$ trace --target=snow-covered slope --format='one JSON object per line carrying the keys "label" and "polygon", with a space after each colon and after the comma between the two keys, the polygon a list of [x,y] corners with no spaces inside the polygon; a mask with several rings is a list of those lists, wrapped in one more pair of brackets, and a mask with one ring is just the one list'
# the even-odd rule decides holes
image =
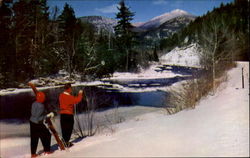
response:
{"label": "snow-covered slope", "polygon": [[89,22],[89,23],[93,24],[93,25],[97,31],[104,30],[108,32],[114,32],[114,26],[117,25],[117,20],[101,16],[87,16],[83,17],[80,17],[81,21],[85,22]]}
{"label": "snow-covered slope", "polygon": [[178,9],[172,11],[161,15],[153,18],[147,22],[146,22],[143,24],[139,26],[139,28],[144,29],[150,29],[158,27],[162,24],[169,20],[170,20],[177,17],[184,16],[190,17],[194,18],[194,16],[185,11]]}
{"label": "snow-covered slope", "polygon": [[139,22],[131,24],[135,27],[139,27],[145,23],[143,22]]}
{"label": "snow-covered slope", "polygon": [[[249,62],[244,63],[238,63],[237,67],[228,72],[228,81],[223,83],[214,96],[209,96],[201,101],[195,109],[182,111],[173,115],[166,115],[164,110],[138,116],[135,118],[113,126],[114,133],[101,133],[92,137],[88,137],[78,142],[71,148],[67,151],[56,151],[51,155],[41,157],[130,157],[155,157],[159,156],[164,157],[175,157],[179,156],[196,157],[217,157],[221,156],[226,157],[232,157],[249,156],[249,67]],[[30,157],[29,137],[22,137],[18,138],[0,138],[1,157],[7,158],[26,157]],[[245,80],[245,88],[243,89],[241,83],[241,71],[243,67]],[[41,145],[38,149],[41,150]]]}
{"label": "snow-covered slope", "polygon": [[160,57],[160,62],[163,64],[176,65],[185,66],[194,67],[198,67],[200,66],[199,59],[198,50],[199,52],[198,45],[196,44],[191,44],[191,45],[184,47],[179,48],[177,47],[172,50],[169,52],[165,54]]}

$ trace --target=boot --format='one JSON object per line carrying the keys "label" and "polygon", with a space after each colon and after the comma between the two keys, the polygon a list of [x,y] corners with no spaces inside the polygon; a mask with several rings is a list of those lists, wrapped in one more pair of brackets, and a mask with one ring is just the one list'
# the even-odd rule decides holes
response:
{"label": "boot", "polygon": [[69,148],[73,146],[74,144],[70,142],[67,142],[66,145],[67,148]]}
{"label": "boot", "polygon": [[38,157],[38,154],[31,154],[31,158],[35,158]]}

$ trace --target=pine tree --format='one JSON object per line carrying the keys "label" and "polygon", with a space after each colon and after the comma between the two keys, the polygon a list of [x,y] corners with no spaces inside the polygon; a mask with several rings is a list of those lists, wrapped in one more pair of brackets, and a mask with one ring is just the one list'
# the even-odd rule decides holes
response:
{"label": "pine tree", "polygon": [[133,14],[125,4],[123,0],[119,3],[120,8],[119,6],[118,8],[119,12],[116,15],[116,19],[118,19],[118,23],[115,27],[114,29],[115,29],[116,40],[117,46],[121,54],[122,61],[123,61],[125,56],[125,62],[126,60],[125,67],[126,71],[128,71],[131,67],[133,63],[134,57],[132,54],[132,49],[134,37],[134,33],[132,31],[133,25],[132,27],[131,21],[133,20],[134,12]]}
{"label": "pine tree", "polygon": [[73,8],[71,7],[66,3],[64,7],[64,9],[62,13],[59,17],[58,19],[59,23],[59,33],[62,35],[58,38],[60,38],[62,44],[61,46],[63,47],[62,54],[62,59],[65,65],[65,66],[70,74],[71,76],[73,69],[73,63],[76,53],[75,49],[77,36],[79,33],[77,35],[76,30],[77,31],[76,29],[78,25],[77,22]]}
{"label": "pine tree", "polygon": [[[20,0],[13,5],[13,37],[12,37],[15,44],[14,62],[16,65],[16,71],[15,76],[17,76],[20,81],[39,76],[43,73],[42,64],[44,54],[46,54],[48,49],[46,43],[46,39],[49,33],[49,28],[48,30],[49,22],[49,15],[47,3],[47,0],[31,0],[33,1],[25,0]],[[18,76],[16,75],[18,71]]]}
{"label": "pine tree", "polygon": [[28,78],[33,77],[34,73],[31,62],[33,57],[31,51],[32,53],[32,42],[34,38],[35,29],[34,20],[34,13],[32,12],[34,9],[30,2],[25,0],[20,0],[13,5],[13,10],[14,14],[13,21],[13,39],[15,42],[15,49],[14,64],[16,64],[15,74],[16,78],[18,81],[22,81]]}
{"label": "pine tree", "polygon": [[11,39],[11,23],[12,13],[10,5],[12,4],[5,1],[0,3],[0,88],[3,87],[7,86],[9,84],[10,80],[14,80],[13,79],[11,75],[14,68],[10,65],[8,64],[11,62],[12,58],[13,46],[13,42]]}
{"label": "pine tree", "polygon": [[34,26],[34,36],[32,39],[32,47],[31,52],[33,56],[32,63],[32,68],[35,69],[34,74],[37,77],[41,75],[45,74],[46,69],[44,61],[48,55],[49,45],[50,43],[47,42],[48,37],[50,32],[49,27],[49,10],[48,12],[49,7],[47,5],[47,0],[40,0],[36,1],[32,1],[30,2],[33,7],[33,11],[32,11],[34,16],[32,22],[33,20]]}

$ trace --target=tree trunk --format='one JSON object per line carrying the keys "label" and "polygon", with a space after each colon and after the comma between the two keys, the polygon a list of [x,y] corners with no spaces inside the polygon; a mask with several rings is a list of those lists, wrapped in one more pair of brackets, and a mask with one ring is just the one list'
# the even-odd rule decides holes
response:
{"label": "tree trunk", "polygon": [[215,73],[216,69],[215,71],[216,61],[215,57],[216,55],[217,45],[218,41],[217,28],[214,23],[214,28],[215,42],[212,54],[212,71],[213,85],[213,96],[215,93]]}
{"label": "tree trunk", "polygon": [[126,51],[126,70],[128,73],[128,69],[129,59],[129,52],[127,48]]}

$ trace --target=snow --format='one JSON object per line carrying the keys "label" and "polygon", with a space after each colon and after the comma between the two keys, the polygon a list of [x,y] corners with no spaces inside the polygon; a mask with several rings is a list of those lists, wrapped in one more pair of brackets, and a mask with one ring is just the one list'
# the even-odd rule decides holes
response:
{"label": "snow", "polygon": [[[241,84],[241,68],[244,68],[245,83],[249,83],[249,62],[241,62],[234,68],[228,72],[228,80],[221,84],[215,95],[207,97],[200,101],[195,109],[182,111],[173,115],[167,115],[165,110],[154,110],[149,113],[138,115],[118,124],[112,125],[115,131],[108,133],[99,133],[91,137],[84,138],[80,141],[76,142],[74,146],[68,150],[64,151],[60,151],[56,150],[51,156],[54,157],[134,157],[155,157],[159,156],[164,157],[170,156],[171,157],[183,156],[192,157],[197,156],[214,157],[221,156],[225,157],[230,156],[230,157],[249,156],[249,84],[245,84],[244,90]],[[14,157],[30,157],[29,137],[15,137],[0,138],[1,157],[5,158]],[[124,107],[127,111],[129,114],[129,107]],[[51,157],[49,156],[40,156],[42,157]],[[5,128],[12,128],[5,126]]]}
{"label": "snow", "polygon": [[168,20],[178,16],[184,15],[188,15],[189,13],[183,10],[179,9],[176,9],[168,13],[165,13],[159,16],[155,17],[152,19],[151,18],[152,21],[157,20],[163,21],[163,23]]}
{"label": "snow", "polygon": [[[32,92],[32,89],[30,88],[7,88],[9,89],[4,89],[0,90],[0,96],[8,95],[13,94],[15,94],[27,92]],[[84,85],[87,86],[93,86],[103,84],[103,82],[99,81],[86,82],[82,82],[76,81],[76,82],[72,84],[72,87]],[[51,89],[63,87],[63,85],[59,85],[61,86],[51,86],[37,87],[37,89],[43,91],[41,90]],[[34,83],[32,82],[36,80],[34,80],[30,82]]]}
{"label": "snow", "polygon": [[147,29],[148,28],[157,27],[169,20],[170,20],[177,17],[184,16],[188,16],[193,17],[192,15],[187,12],[183,10],[177,9],[176,9],[169,12],[165,13],[159,16],[153,18],[147,22],[146,22],[143,24],[138,26],[141,28]]}
{"label": "snow", "polygon": [[143,22],[138,22],[131,24],[136,27],[139,27],[145,23]]}
{"label": "snow", "polygon": [[[163,91],[167,91],[172,88],[177,86],[178,85],[182,84],[182,82],[173,83],[171,86],[160,86],[160,84],[155,80],[163,79],[161,80],[177,77],[185,77],[189,75],[185,75],[177,74],[169,70],[160,71],[160,67],[162,67],[162,63],[151,63],[151,64],[148,69],[143,69],[139,72],[137,73],[119,72],[115,72],[112,77],[101,79],[105,82],[101,85],[112,85],[112,89],[116,89],[120,91],[121,92],[144,92]],[[154,87],[147,87],[146,84],[129,84],[129,86],[134,86],[132,87],[125,86],[121,84],[108,83],[111,81],[118,82],[116,83],[132,81],[137,81],[140,80],[150,80],[157,83],[153,84],[149,84]]]}
{"label": "snow", "polygon": [[164,71],[160,73],[154,70],[161,70],[158,68],[162,65],[161,64],[155,63],[156,64],[151,64],[151,66],[147,69],[145,70],[141,70],[140,73],[136,73],[120,72],[115,72],[111,78],[108,79],[117,80],[129,80],[146,79],[153,79],[166,78],[170,78],[178,76],[170,71]]}
{"label": "snow", "polygon": [[200,67],[198,51],[199,51],[199,49],[197,44],[191,44],[184,48],[179,48],[177,47],[172,50],[169,52],[160,57],[160,62],[165,63],[171,65],[189,66],[190,67]]}

